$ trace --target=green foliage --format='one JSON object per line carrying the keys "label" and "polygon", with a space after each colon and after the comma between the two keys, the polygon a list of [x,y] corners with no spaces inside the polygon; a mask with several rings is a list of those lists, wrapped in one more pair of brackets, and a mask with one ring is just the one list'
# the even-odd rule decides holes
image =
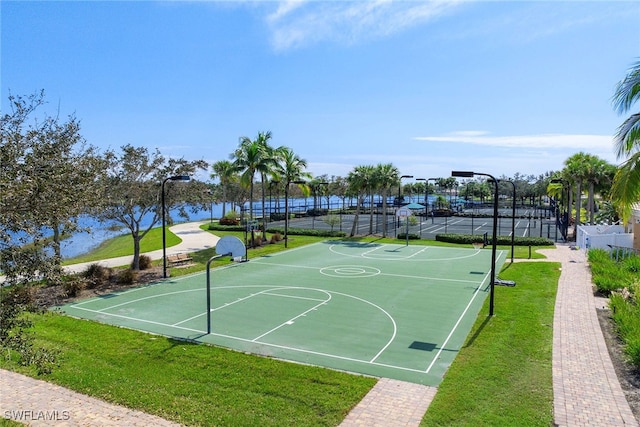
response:
{"label": "green foliage", "polygon": [[631,287],[636,280],[638,280],[639,274],[633,271],[640,263],[640,259],[636,256],[619,261],[611,257],[610,253],[602,249],[589,249],[587,256],[591,269],[593,282],[599,292],[605,295],[609,295],[613,291]]}
{"label": "green foliage", "polygon": [[213,223],[209,224],[208,229],[212,231],[223,231],[228,232],[237,231],[242,232],[246,230],[246,227],[243,225],[238,225],[238,221],[235,221],[235,225],[226,225],[222,224],[222,220],[220,220],[220,224]]}
{"label": "green foliage", "polygon": [[[419,240],[422,238],[417,234],[413,233],[409,233],[408,238],[408,240]],[[399,239],[403,240],[407,240],[407,234],[405,233],[398,233],[396,238]]]}
{"label": "green foliage", "polygon": [[[436,240],[439,241],[460,244],[470,244],[483,242],[484,238],[483,235],[457,234],[436,234]],[[553,246],[554,242],[550,239],[538,237],[514,237],[514,246]],[[511,245],[511,236],[497,236],[497,245],[504,245],[506,246]],[[491,244],[492,236],[488,236],[488,244]]]}
{"label": "green foliage", "polygon": [[[314,229],[292,228],[288,228],[287,233],[289,235],[301,235],[317,237],[345,237],[346,233],[342,231],[338,231]],[[272,227],[266,230],[271,233],[280,233],[284,235],[284,228],[280,227]]]}
{"label": "green foliage", "polygon": [[37,310],[33,303],[35,295],[35,288],[29,285],[17,285],[0,291],[0,350],[5,359],[14,361],[21,366],[33,366],[38,375],[50,373],[55,365],[57,353],[47,348],[36,345],[34,338],[30,331],[33,324],[28,314]]}
{"label": "green foliage", "polygon": [[609,304],[612,311],[612,318],[616,325],[617,332],[625,344],[625,352],[629,359],[636,367],[640,367],[640,309],[638,293],[640,292],[640,257],[636,255],[616,261],[608,252],[602,249],[591,249],[588,253],[588,259],[591,269],[594,284],[601,293],[610,295]]}

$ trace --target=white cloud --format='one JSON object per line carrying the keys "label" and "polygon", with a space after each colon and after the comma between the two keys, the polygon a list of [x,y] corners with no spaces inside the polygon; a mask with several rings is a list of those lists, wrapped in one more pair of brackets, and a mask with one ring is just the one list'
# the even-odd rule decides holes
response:
{"label": "white cloud", "polygon": [[611,150],[613,146],[613,137],[609,135],[567,134],[550,134],[528,135],[502,136],[493,136],[486,132],[482,131],[461,131],[439,136],[426,136],[414,137],[413,140],[432,142],[444,142],[463,143],[488,146],[515,148],[537,148],[560,149],[573,149],[582,151],[599,150]]}
{"label": "white cloud", "polygon": [[272,32],[272,44],[276,50],[285,50],[303,46],[325,40],[333,40],[348,44],[389,35],[436,18],[446,13],[451,9],[464,2],[459,0],[435,1],[409,1],[387,0],[355,1],[314,1],[292,0],[279,3],[276,11],[268,15],[267,22]]}

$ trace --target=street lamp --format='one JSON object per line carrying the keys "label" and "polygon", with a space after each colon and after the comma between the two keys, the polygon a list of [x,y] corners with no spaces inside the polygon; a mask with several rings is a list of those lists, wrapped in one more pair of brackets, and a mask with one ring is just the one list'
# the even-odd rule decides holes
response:
{"label": "street lamp", "polygon": [[402,179],[409,178],[413,178],[413,175],[401,175],[399,179],[398,198],[398,205],[400,205],[401,189],[401,184]]}
{"label": "street lamp", "polygon": [[472,178],[476,175],[487,176],[494,182],[494,202],[493,223],[492,240],[493,238],[492,247],[492,257],[490,275],[490,304],[489,315],[493,317],[494,311],[494,291],[496,275],[495,272],[496,255],[497,233],[498,207],[498,181],[490,174],[467,171],[452,171],[451,176],[455,177]]}
{"label": "street lamp", "polygon": [[558,184],[562,184],[561,198],[563,202],[563,206],[565,211],[562,215],[562,221],[559,220],[559,216],[561,213],[556,199],[556,210],[555,214],[556,218],[556,227],[560,226],[561,233],[565,241],[569,240],[568,239],[568,225],[569,221],[568,208],[568,202],[570,189],[567,185],[567,195],[565,200],[565,195],[564,190],[567,183],[566,181],[560,178],[555,178],[550,180],[550,183]]}
{"label": "street lamp", "polygon": [[[429,178],[426,181],[425,200],[426,210],[425,208],[425,213],[428,217],[428,182],[431,181],[437,182],[438,180],[438,178]],[[433,222],[433,216],[432,218],[432,224]]]}
{"label": "street lamp", "polygon": [[515,212],[516,204],[515,206],[516,194],[516,189],[515,184],[513,181],[509,180],[508,181],[498,180],[498,182],[508,182],[513,186],[513,190],[512,211],[512,216],[511,239],[511,263],[515,262],[514,261],[514,246],[515,226]]}
{"label": "street lamp", "polygon": [[167,272],[166,249],[166,233],[165,226],[166,220],[165,193],[165,185],[167,181],[189,181],[190,177],[187,175],[178,175],[170,177],[163,180],[161,188],[162,219],[162,235],[163,257],[163,278],[167,278]]}

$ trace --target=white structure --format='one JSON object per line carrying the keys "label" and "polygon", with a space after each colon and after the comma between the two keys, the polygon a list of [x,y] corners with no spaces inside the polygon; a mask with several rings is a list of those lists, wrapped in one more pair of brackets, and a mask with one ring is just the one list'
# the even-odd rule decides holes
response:
{"label": "white structure", "polygon": [[579,248],[587,250],[591,248],[598,248],[607,250],[611,249],[611,246],[626,248],[633,248],[633,233],[625,233],[625,228],[620,225],[599,225],[595,226],[577,226],[576,244]]}

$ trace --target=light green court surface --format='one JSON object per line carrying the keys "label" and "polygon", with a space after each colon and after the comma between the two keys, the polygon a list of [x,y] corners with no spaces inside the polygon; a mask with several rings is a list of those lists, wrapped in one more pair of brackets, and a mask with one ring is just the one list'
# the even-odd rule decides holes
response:
{"label": "light green court surface", "polygon": [[[252,353],[358,373],[437,386],[463,343],[489,290],[491,251],[462,248],[326,241],[211,271],[211,334],[207,334],[206,273],[196,274],[63,306],[61,310],[69,315],[173,337],[190,339]],[[504,252],[498,251],[496,271],[500,271],[505,258]]]}

